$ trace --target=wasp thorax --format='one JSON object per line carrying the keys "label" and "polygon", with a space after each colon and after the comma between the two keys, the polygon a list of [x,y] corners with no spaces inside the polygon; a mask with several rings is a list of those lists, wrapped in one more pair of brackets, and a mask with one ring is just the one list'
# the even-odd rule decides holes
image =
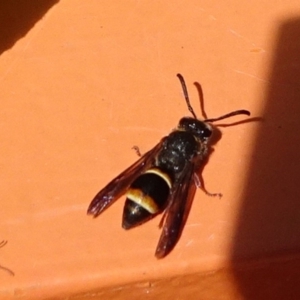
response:
{"label": "wasp thorax", "polygon": [[179,130],[183,130],[189,132],[191,132],[196,138],[202,140],[200,141],[205,141],[210,137],[212,133],[212,129],[210,125],[209,124],[194,118],[188,117],[183,117],[179,122],[178,128]]}

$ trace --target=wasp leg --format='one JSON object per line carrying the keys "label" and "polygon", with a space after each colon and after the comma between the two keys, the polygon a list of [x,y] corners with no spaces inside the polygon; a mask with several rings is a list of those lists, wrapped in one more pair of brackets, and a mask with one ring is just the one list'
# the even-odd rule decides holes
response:
{"label": "wasp leg", "polygon": [[132,147],[133,151],[134,149],[136,153],[140,158],[142,155],[138,146],[137,147],[136,145]]}
{"label": "wasp leg", "polygon": [[217,197],[221,198],[223,196],[222,193],[212,193],[208,192],[204,186],[203,181],[203,179],[199,177],[199,175],[195,173],[193,175],[194,182],[197,187],[198,188],[202,190],[205,194],[211,197]]}
{"label": "wasp leg", "polygon": [[[0,270],[2,270],[6,272],[10,275],[13,276],[15,275],[14,272],[7,268],[1,265],[0,266]],[[7,243],[8,242],[4,240],[0,242],[0,248],[4,247]]]}

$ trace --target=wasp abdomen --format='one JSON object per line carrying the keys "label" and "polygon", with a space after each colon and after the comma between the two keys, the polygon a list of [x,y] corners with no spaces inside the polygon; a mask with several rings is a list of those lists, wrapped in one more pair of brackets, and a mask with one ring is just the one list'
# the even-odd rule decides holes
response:
{"label": "wasp abdomen", "polygon": [[158,168],[153,168],[148,170],[134,181],[126,194],[127,198],[124,206],[122,227],[125,229],[129,229],[145,222],[152,218],[157,214],[164,210],[167,202],[172,182],[169,175]]}

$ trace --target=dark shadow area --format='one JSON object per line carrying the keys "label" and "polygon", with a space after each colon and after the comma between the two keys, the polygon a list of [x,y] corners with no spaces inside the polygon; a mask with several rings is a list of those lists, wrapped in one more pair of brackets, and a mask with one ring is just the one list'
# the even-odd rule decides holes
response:
{"label": "dark shadow area", "polygon": [[40,20],[52,6],[59,2],[59,0],[45,0],[39,1],[17,0],[1,0],[0,3],[0,55],[5,51],[9,49],[21,38],[25,36],[30,29],[34,26],[36,22]]}
{"label": "dark shadow area", "polygon": [[269,86],[266,97],[265,111],[260,115],[263,119],[253,147],[253,154],[250,163],[251,168],[248,174],[247,188],[243,194],[244,203],[241,204],[240,213],[237,221],[232,254],[233,273],[243,299],[300,299],[300,139],[299,135],[300,131],[300,18],[284,22],[279,29],[273,64],[270,71]]}

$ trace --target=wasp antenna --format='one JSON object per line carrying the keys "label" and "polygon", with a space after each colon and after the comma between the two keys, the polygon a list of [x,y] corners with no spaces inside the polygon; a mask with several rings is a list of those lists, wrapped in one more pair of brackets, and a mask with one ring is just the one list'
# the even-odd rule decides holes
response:
{"label": "wasp antenna", "polygon": [[183,91],[187,106],[189,111],[191,112],[195,119],[197,119],[197,117],[190,103],[189,97],[188,94],[186,85],[184,79],[182,75],[178,73],[177,76],[179,79],[182,86]]}
{"label": "wasp antenna", "polygon": [[228,118],[236,115],[243,115],[241,114],[245,115],[250,116],[250,112],[246,110],[236,110],[238,111],[234,111],[224,115],[217,118],[205,119],[204,122],[213,122]]}

